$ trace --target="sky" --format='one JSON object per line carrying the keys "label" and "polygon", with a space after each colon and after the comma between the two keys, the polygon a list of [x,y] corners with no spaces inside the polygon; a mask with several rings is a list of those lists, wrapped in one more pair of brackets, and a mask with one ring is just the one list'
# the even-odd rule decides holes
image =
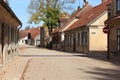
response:
{"label": "sky", "polygon": [[[22,23],[23,24],[22,29],[23,29],[27,26],[35,27],[40,26],[42,26],[42,24],[34,25],[36,24],[30,24],[28,23],[30,15],[30,13],[29,15],[27,8],[28,10],[28,5],[30,4],[30,0],[8,0],[10,4],[10,6],[13,11],[20,20]],[[102,0],[86,0],[91,4],[89,5],[95,6],[101,3]],[[73,5],[74,9],[75,11],[80,4],[81,8],[83,5],[83,0],[76,0],[76,3]]]}

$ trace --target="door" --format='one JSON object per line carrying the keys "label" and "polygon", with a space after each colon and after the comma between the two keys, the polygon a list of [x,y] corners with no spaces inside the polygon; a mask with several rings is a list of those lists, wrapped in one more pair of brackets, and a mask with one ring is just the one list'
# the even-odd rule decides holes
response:
{"label": "door", "polygon": [[1,36],[1,40],[2,48],[2,52],[3,54],[4,42],[4,25],[3,23],[1,29],[2,27],[1,31],[2,29]]}
{"label": "door", "polygon": [[2,53],[2,62],[3,64],[4,53],[3,55],[4,46],[5,42],[4,44],[4,38],[5,28],[4,24],[2,24],[1,29],[1,41]]}
{"label": "door", "polygon": [[74,38],[73,40],[74,44],[73,48],[74,46],[73,50],[75,53],[76,49],[76,39]]}

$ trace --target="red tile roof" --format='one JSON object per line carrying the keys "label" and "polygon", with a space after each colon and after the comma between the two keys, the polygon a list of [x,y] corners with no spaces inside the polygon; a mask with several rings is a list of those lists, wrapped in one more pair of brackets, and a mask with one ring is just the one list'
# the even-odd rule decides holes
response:
{"label": "red tile roof", "polygon": [[65,23],[59,30],[61,32],[65,29],[67,25],[71,23],[73,19],[74,21],[75,17],[77,19],[81,18],[82,15],[87,12],[93,7],[88,4],[87,5],[83,7],[83,8],[76,11],[73,15],[74,16],[70,16],[72,17],[68,20],[69,21]]}
{"label": "red tile roof", "polygon": [[25,30],[21,30],[19,33],[20,39],[22,38],[26,38],[24,37],[28,36],[28,32]]}
{"label": "red tile roof", "polygon": [[40,34],[40,28],[32,28],[29,30],[22,30],[19,32],[20,36],[20,38],[24,38],[24,37],[28,36],[29,32],[31,35],[31,36],[33,39]]}
{"label": "red tile roof", "polygon": [[83,9],[79,9],[69,18],[71,19],[67,20],[67,22],[62,26],[56,30],[51,33],[54,33],[61,32],[65,29],[67,25],[71,23],[71,21],[75,19],[76,18],[80,18],[82,15],[83,14],[88,11],[93,7],[88,4],[87,5],[82,8]]}
{"label": "red tile roof", "polygon": [[78,21],[77,21],[65,30],[66,31],[80,27],[84,26],[88,24],[92,21],[96,19],[98,17],[105,11],[109,8],[106,6],[112,2],[110,1],[106,2],[105,2],[95,7],[94,7],[87,12],[83,14],[82,15],[79,19]]}
{"label": "red tile roof", "polygon": [[32,39],[33,38],[34,38],[40,34],[40,28],[32,28],[30,31]]}

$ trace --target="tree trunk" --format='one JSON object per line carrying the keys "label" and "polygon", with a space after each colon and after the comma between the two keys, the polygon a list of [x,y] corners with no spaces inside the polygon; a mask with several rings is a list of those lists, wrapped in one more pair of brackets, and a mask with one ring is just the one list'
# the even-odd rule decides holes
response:
{"label": "tree trunk", "polygon": [[51,35],[52,31],[52,28],[49,24],[48,28],[49,34],[49,41],[47,47],[47,48],[51,49],[52,47],[52,39]]}

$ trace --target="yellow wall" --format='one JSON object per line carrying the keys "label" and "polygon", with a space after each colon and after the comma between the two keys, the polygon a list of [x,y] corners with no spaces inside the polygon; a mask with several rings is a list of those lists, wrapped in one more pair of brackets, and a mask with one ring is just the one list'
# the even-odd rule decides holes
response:
{"label": "yellow wall", "polygon": [[103,15],[100,17],[94,22],[90,25],[89,30],[90,30],[89,33],[90,38],[89,39],[89,50],[92,51],[106,51],[107,49],[107,34],[103,33],[103,27],[105,27],[104,24],[104,22],[107,18],[107,12],[105,12],[104,15]]}
{"label": "yellow wall", "polygon": [[104,28],[102,27],[90,27],[90,31],[89,35],[90,33],[89,46],[90,46],[89,49],[91,51],[106,51],[107,49],[107,34],[103,33],[102,29]]}

